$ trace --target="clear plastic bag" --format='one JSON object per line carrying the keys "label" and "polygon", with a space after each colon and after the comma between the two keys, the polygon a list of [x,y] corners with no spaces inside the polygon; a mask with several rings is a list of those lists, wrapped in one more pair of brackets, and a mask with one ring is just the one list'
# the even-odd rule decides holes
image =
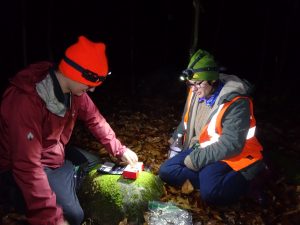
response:
{"label": "clear plastic bag", "polygon": [[178,133],[177,135],[177,139],[171,144],[168,154],[168,158],[172,158],[173,157],[182,151],[183,146],[182,143],[182,138],[183,138],[182,134]]}
{"label": "clear plastic bag", "polygon": [[148,204],[148,208],[150,212],[148,214],[148,225],[193,225],[192,220],[192,214],[178,207],[172,203],[168,203],[155,201],[150,201]]}

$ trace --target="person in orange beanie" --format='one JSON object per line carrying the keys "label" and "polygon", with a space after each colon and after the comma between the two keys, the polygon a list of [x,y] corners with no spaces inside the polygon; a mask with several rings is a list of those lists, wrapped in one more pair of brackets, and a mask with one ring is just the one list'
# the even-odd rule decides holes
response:
{"label": "person in orange beanie", "polygon": [[81,120],[97,140],[104,145],[107,151],[114,156],[129,164],[135,164],[138,160],[137,155],[118,140],[115,133],[101,114],[87,93],[103,83],[109,73],[104,43],[93,42],[85,37],[80,35],[77,42],[67,49],[57,68],[50,62],[41,62],[30,65],[18,73],[10,80],[10,84],[3,96],[0,108],[0,177],[1,187],[8,186],[15,189],[20,195],[24,201],[17,200],[16,208],[21,210],[25,210],[28,223],[34,225],[49,225],[66,224],[79,225],[83,221],[84,215],[76,194],[82,177],[91,167],[97,163],[98,158],[93,154],[73,146],[66,147],[69,141],[76,121]]}

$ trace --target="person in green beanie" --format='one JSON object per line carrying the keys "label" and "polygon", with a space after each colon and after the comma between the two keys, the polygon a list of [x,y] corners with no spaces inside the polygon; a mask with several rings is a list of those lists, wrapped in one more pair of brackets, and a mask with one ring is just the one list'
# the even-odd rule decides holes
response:
{"label": "person in green beanie", "polygon": [[[238,201],[240,197],[247,193],[250,182],[264,167],[262,152],[262,147],[255,135],[256,124],[253,112],[253,105],[251,97],[249,96],[251,89],[250,83],[234,75],[228,75],[219,73],[218,67],[212,55],[205,50],[199,49],[191,58],[187,68],[183,72],[182,80],[185,80],[189,91],[181,121],[169,142],[171,143],[169,158],[161,166],[159,172],[160,178],[167,183],[174,186],[182,186],[187,179],[192,183],[195,188],[200,190],[201,198],[208,203],[215,205],[226,205]],[[179,152],[176,145],[181,145]],[[172,152],[175,148],[176,153]],[[182,137],[179,141],[178,138]]]}

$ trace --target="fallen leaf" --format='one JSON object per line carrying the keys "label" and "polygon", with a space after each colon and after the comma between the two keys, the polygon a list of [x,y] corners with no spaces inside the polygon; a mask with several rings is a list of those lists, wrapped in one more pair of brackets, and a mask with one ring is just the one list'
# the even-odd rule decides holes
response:
{"label": "fallen leaf", "polygon": [[190,181],[187,179],[182,186],[181,190],[183,194],[189,194],[193,192],[194,190],[194,188]]}
{"label": "fallen leaf", "polygon": [[179,194],[180,192],[180,190],[172,186],[169,186],[168,189],[170,193],[175,194]]}
{"label": "fallen leaf", "polygon": [[123,219],[125,220],[119,222],[119,225],[127,225],[128,223],[127,222],[127,218]]}

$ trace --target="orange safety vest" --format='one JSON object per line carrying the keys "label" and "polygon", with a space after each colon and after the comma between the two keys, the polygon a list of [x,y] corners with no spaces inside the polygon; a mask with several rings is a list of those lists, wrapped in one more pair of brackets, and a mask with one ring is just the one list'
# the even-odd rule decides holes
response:
{"label": "orange safety vest", "polygon": [[190,106],[194,93],[190,87],[187,99],[187,109],[185,114],[184,117],[183,121],[184,123],[183,122],[184,128],[184,132],[185,130],[183,137],[183,143],[185,142],[187,134],[186,132],[187,126],[189,115]]}
{"label": "orange safety vest", "polygon": [[256,121],[253,114],[253,104],[251,99],[244,97],[238,96],[233,99],[229,102],[220,105],[217,112],[212,118],[209,123],[205,126],[199,136],[199,141],[200,147],[204,148],[205,147],[213,143],[217,142],[219,138],[222,133],[222,119],[225,112],[231,104],[240,98],[245,98],[249,99],[250,105],[250,126],[242,152],[238,155],[230,158],[226,160],[222,160],[230,166],[233,170],[238,171],[248,166],[263,158],[261,152],[263,148],[255,136]]}

